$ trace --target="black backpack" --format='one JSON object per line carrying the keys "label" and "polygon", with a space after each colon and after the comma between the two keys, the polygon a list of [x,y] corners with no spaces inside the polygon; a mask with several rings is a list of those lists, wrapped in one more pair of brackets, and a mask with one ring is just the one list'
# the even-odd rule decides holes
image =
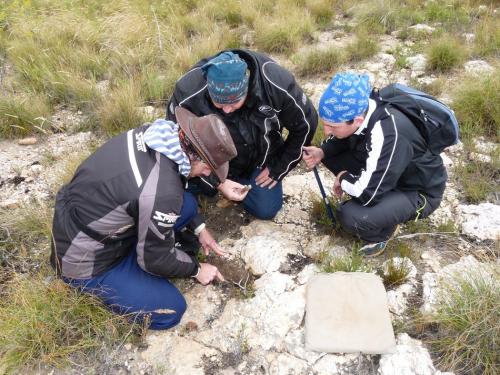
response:
{"label": "black backpack", "polygon": [[405,86],[401,84],[392,84],[378,91],[378,98],[375,92],[375,99],[382,103],[388,103],[408,117],[409,120],[417,127],[427,143],[429,150],[434,154],[438,155],[447,147],[459,142],[459,133],[458,122],[453,111],[447,106],[432,96],[413,88]]}

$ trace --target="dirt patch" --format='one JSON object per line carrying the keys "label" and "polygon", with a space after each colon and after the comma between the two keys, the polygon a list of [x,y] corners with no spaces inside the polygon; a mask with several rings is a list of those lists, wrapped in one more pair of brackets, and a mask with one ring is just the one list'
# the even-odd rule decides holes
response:
{"label": "dirt patch", "polygon": [[211,256],[207,260],[207,262],[216,266],[224,277],[226,281],[219,284],[226,295],[230,298],[251,298],[254,294],[254,289],[253,285],[255,278],[244,266],[243,262],[239,259],[228,260],[220,257]]}
{"label": "dirt patch", "polygon": [[200,197],[200,211],[206,221],[207,228],[209,229],[217,241],[221,241],[227,238],[238,239],[241,235],[240,227],[247,225],[254,220],[254,217],[246,212],[243,208],[241,204],[233,203],[226,207],[218,207],[217,203],[221,198],[220,194],[214,197]]}

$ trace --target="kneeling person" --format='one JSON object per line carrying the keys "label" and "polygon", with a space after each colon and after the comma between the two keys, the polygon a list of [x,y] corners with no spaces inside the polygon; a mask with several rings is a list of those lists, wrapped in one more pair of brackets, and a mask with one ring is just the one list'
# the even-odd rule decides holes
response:
{"label": "kneeling person", "polygon": [[104,144],[79,167],[70,183],[62,187],[57,195],[54,215],[51,263],[66,283],[98,296],[116,312],[136,315],[143,320],[146,313],[151,319],[151,329],[164,329],[174,326],[179,322],[186,308],[184,297],[166,278],[173,277],[195,277],[202,285],[223,277],[214,265],[197,262],[196,253],[200,243],[206,254],[211,250],[220,255],[225,254],[208,231],[198,211],[195,196],[183,190],[188,178],[215,173],[223,182],[227,175],[229,160],[236,156],[235,146],[224,123],[215,114],[199,118],[180,107],[177,116],[179,125],[171,121],[159,120],[114,137]]}
{"label": "kneeling person", "polygon": [[340,197],[345,191],[352,198],[342,204],[338,212],[340,223],[345,230],[368,242],[360,251],[365,255],[374,256],[383,252],[387,241],[395,231],[398,224],[411,220],[424,218],[431,214],[440,204],[446,184],[447,174],[441,158],[430,151],[424,138],[415,125],[402,113],[395,108],[378,101],[376,92],[371,89],[368,76],[348,73],[343,73],[335,75],[320,100],[319,115],[323,122],[326,139],[320,148],[314,147],[304,147],[304,159],[309,169],[321,162],[337,176],[334,185],[334,193]]}

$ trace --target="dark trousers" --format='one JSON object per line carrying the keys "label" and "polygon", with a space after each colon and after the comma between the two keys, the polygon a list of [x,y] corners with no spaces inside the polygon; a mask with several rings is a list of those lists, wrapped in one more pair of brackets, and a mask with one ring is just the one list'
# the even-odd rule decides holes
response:
{"label": "dark trousers", "polygon": [[[429,216],[440,204],[444,190],[445,184],[430,192],[406,191],[395,189],[388,192],[374,205],[364,206],[355,199],[351,199],[342,203],[337,213],[338,219],[344,230],[368,242],[379,242],[387,240],[395,230],[397,225],[416,218],[420,219]],[[336,175],[341,171],[346,170],[350,173],[358,174],[364,164],[352,157],[348,151],[329,159],[323,160],[323,164]]]}
{"label": "dark trousers", "polygon": [[[133,248],[127,256],[115,266],[103,274],[89,279],[70,279],[62,277],[64,281],[73,287],[78,288],[84,292],[96,295],[115,312],[121,314],[129,314],[135,319],[141,321],[145,320],[145,315],[150,316],[150,329],[167,329],[179,323],[187,307],[185,299],[178,289],[167,279],[147,273],[138,266],[135,248]],[[189,223],[195,216],[197,212],[197,204],[196,199],[191,193],[185,192],[180,216],[174,226],[174,231],[179,231]]]}

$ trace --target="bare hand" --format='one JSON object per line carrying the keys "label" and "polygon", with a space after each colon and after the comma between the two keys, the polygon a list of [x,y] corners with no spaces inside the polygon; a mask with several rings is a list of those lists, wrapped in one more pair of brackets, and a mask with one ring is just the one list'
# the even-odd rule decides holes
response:
{"label": "bare hand", "polygon": [[275,187],[278,182],[278,181],[273,180],[269,175],[269,170],[267,166],[266,168],[262,170],[256,178],[255,181],[258,186],[263,187],[268,187],[268,189],[273,189],[271,188]]}
{"label": "bare hand", "polygon": [[324,157],[324,153],[322,149],[314,146],[304,146],[303,149],[303,159],[305,162],[308,169],[311,169],[318,165]]}
{"label": "bare hand", "polygon": [[213,281],[215,279],[219,280],[220,281],[225,281],[223,275],[218,271],[217,267],[214,266],[208,263],[200,263],[200,269],[198,274],[196,278],[202,285],[206,285]]}
{"label": "bare hand", "polygon": [[217,256],[222,256],[226,255],[226,253],[217,243],[213,237],[210,233],[205,227],[200,233],[198,236],[198,239],[203,249],[205,255],[208,256],[211,249]]}
{"label": "bare hand", "polygon": [[343,191],[341,187],[340,178],[343,174],[347,172],[348,171],[342,171],[337,174],[335,182],[334,181],[333,191],[336,196],[340,198],[343,194]]}
{"label": "bare hand", "polygon": [[241,201],[245,198],[248,193],[248,189],[243,185],[231,180],[226,179],[224,183],[219,184],[217,188],[223,195],[226,198],[233,201]]}

